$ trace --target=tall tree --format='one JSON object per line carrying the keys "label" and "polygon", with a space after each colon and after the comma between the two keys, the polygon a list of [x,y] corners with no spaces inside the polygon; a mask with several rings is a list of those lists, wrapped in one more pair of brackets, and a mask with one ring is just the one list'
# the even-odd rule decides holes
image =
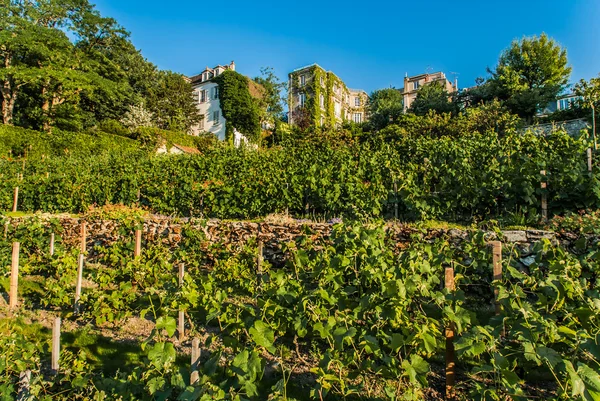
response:
{"label": "tall tree", "polygon": [[399,90],[392,88],[377,90],[371,93],[368,104],[369,124],[373,130],[380,130],[390,124],[390,121],[396,121],[403,113],[403,95]]}
{"label": "tall tree", "polygon": [[274,118],[279,118],[283,115],[285,100],[283,92],[286,90],[286,83],[280,81],[278,77],[274,74],[274,70],[270,67],[263,67],[261,70],[261,75],[254,78],[254,81],[263,87],[264,91],[263,98],[263,106],[266,111],[266,113]]}
{"label": "tall tree", "polygon": [[200,116],[193,95],[193,90],[191,85],[183,75],[169,71],[159,71],[156,75],[155,84],[149,91],[147,95],[147,107],[155,116],[156,125],[160,128],[187,132],[195,124],[199,122]]}
{"label": "tall tree", "polygon": [[581,79],[575,86],[575,93],[583,98],[583,106],[592,109],[592,131],[594,143],[594,148],[597,149],[596,124],[596,110],[599,105],[600,107],[600,74],[597,78],[592,78],[588,81]]}
{"label": "tall tree", "polygon": [[417,115],[426,115],[431,110],[432,110],[438,113],[456,113],[458,109],[457,105],[451,101],[451,96],[440,82],[433,82],[424,85],[418,90],[416,99],[412,103],[409,111]]}
{"label": "tall tree", "polygon": [[565,88],[571,73],[571,67],[568,66],[566,50],[545,34],[539,36],[525,37],[520,40],[513,41],[510,47],[502,52],[495,71],[489,71],[493,74],[490,80],[495,87],[499,98],[506,101],[507,108],[530,122],[538,109],[554,99]]}

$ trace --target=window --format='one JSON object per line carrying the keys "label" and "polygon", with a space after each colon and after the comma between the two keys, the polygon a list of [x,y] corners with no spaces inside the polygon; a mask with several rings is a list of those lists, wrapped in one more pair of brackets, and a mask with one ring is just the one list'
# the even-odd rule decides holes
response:
{"label": "window", "polygon": [[414,83],[413,81],[413,90],[417,90],[418,89],[420,85],[419,86],[419,81],[415,81]]}
{"label": "window", "polygon": [[218,125],[220,123],[219,119],[220,115],[219,117],[220,112],[218,111],[214,111],[213,114],[213,125]]}
{"label": "window", "polygon": [[204,125],[205,119],[203,118],[201,118],[198,125],[199,130],[202,131],[204,130]]}
{"label": "window", "polygon": [[334,105],[334,108],[335,116],[340,117],[341,117],[341,105],[337,100]]}
{"label": "window", "polygon": [[362,121],[362,114],[360,113],[354,113],[354,122],[357,123],[361,123]]}
{"label": "window", "polygon": [[215,86],[213,89],[213,99],[218,99],[218,86]]}
{"label": "window", "polygon": [[201,103],[206,102],[206,90],[201,90],[200,93],[200,101]]}
{"label": "window", "polygon": [[305,75],[301,75],[300,78],[300,86],[305,86]]}
{"label": "window", "polygon": [[320,95],[320,107],[323,108],[324,106],[324,97],[321,93]]}
{"label": "window", "polygon": [[355,105],[356,107],[360,107],[361,103],[360,105],[361,101],[360,103],[360,97],[355,97]]}
{"label": "window", "polygon": [[321,75],[320,80],[320,85],[323,86],[324,84],[324,79]]}
{"label": "window", "polygon": [[299,97],[299,103],[300,107],[304,107],[306,99],[306,95],[304,94],[300,94]]}

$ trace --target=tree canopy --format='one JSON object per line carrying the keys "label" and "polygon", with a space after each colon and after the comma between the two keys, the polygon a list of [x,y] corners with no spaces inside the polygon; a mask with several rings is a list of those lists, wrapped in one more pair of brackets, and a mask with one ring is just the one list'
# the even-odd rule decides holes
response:
{"label": "tree canopy", "polygon": [[371,93],[368,104],[369,124],[372,129],[379,130],[389,125],[390,121],[396,121],[403,113],[403,96],[401,92],[394,88],[376,90]]}
{"label": "tree canopy", "polygon": [[86,0],[49,0],[37,2],[22,0],[0,0],[0,85],[2,122],[49,131],[53,126],[75,130],[93,126],[106,119],[119,120],[131,106],[144,102],[155,117],[153,123],[156,127],[187,131],[197,120],[197,112],[193,102],[191,85],[179,74],[159,70],[144,58],[129,40],[129,33],[113,19],[104,17]]}
{"label": "tree canopy", "polygon": [[536,113],[538,109],[554,99],[565,88],[571,73],[571,68],[568,64],[566,50],[544,33],[539,36],[525,37],[512,43],[510,47],[503,51],[499,59],[498,64],[492,74],[490,82],[497,97],[505,102],[508,108],[517,115],[530,121]]}

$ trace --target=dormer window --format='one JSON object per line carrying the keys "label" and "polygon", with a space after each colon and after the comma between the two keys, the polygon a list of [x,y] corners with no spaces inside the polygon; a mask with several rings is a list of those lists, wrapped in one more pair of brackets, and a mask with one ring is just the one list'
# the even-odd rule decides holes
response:
{"label": "dormer window", "polygon": [[208,74],[206,71],[204,74],[203,72],[203,76],[202,80],[204,81],[208,80]]}

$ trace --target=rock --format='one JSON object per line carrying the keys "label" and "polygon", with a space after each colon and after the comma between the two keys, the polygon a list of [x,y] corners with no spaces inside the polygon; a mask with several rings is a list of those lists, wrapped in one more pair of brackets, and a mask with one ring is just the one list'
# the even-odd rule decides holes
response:
{"label": "rock", "polygon": [[507,231],[503,231],[502,234],[506,242],[526,242],[529,240],[525,231],[517,230],[509,230]]}

